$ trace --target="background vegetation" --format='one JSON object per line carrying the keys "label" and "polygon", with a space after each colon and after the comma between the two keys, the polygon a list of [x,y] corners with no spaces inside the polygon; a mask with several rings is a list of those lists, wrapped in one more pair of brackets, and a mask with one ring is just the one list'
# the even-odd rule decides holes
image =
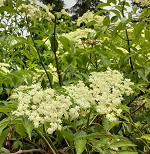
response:
{"label": "background vegetation", "polygon": [[[69,153],[72,154],[93,154],[97,153],[108,154],[114,153],[119,154],[126,154],[130,153],[135,154],[140,153],[142,154],[150,152],[150,69],[150,30],[149,18],[150,14],[149,1],[145,2],[135,1],[133,6],[124,0],[108,0],[107,3],[99,3],[93,11],[82,12],[82,14],[77,14],[77,19],[72,21],[70,15],[64,10],[59,9],[64,5],[62,2],[58,11],[55,6],[40,4],[34,2],[19,0],[5,0],[0,7],[0,102],[0,147],[1,153],[10,154],[26,153],[61,154]],[[44,103],[43,107],[47,112],[40,113],[39,108]],[[90,75],[94,72],[98,77],[92,80]],[[76,4],[72,9],[75,9],[79,1]],[[106,6],[110,6],[108,10]]]}

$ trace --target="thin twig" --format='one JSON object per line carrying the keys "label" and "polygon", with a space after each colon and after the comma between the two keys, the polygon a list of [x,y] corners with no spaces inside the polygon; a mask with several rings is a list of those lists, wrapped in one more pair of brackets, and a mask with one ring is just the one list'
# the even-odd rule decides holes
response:
{"label": "thin twig", "polygon": [[[145,94],[143,91],[139,91],[141,92],[133,98],[127,105],[128,106],[130,106],[136,99]],[[150,87],[150,82],[146,88],[147,89],[149,89]]]}
{"label": "thin twig", "polygon": [[132,71],[134,70],[133,65],[133,64],[132,60],[131,55],[130,42],[127,29],[125,29],[127,40],[128,50],[130,57],[129,56],[129,61]]}
{"label": "thin twig", "polygon": [[22,154],[27,153],[40,152],[42,154],[49,154],[42,149],[32,149],[30,150],[20,150],[14,153],[10,153],[13,154]]}
{"label": "thin twig", "polygon": [[130,113],[130,115],[133,114],[141,109],[145,106],[145,103],[143,103],[140,107]]}

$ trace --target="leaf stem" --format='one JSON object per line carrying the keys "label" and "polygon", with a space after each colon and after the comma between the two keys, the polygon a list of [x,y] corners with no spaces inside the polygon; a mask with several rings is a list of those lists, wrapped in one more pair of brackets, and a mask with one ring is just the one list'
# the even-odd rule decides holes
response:
{"label": "leaf stem", "polygon": [[56,25],[57,17],[55,14],[54,28],[54,53],[56,65],[57,72],[60,88],[62,85],[62,80],[61,73],[59,67],[58,58],[56,52]]}
{"label": "leaf stem", "polygon": [[46,138],[42,133],[42,132],[39,131],[34,129],[37,134],[43,139],[49,148],[52,152],[53,154],[57,154],[50,144],[48,140]]}

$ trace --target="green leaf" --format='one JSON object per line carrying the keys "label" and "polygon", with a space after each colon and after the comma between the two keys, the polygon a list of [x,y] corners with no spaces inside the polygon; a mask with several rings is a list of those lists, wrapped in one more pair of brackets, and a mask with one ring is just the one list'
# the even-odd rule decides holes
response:
{"label": "green leaf", "polygon": [[61,130],[61,134],[69,141],[72,142],[74,139],[74,134],[70,131],[72,130]]}
{"label": "green leaf", "polygon": [[117,16],[113,16],[111,19],[111,23],[114,23],[118,21],[118,17]]}
{"label": "green leaf", "polygon": [[61,36],[60,35],[59,40],[63,45],[63,46],[68,52],[71,48],[71,51],[75,53],[75,51],[76,53],[75,48],[73,44],[69,39],[64,36]]}
{"label": "green leaf", "polygon": [[120,141],[115,142],[110,145],[111,148],[126,147],[133,146],[137,146],[130,141],[125,139],[120,139]]}
{"label": "green leaf", "polygon": [[19,149],[18,148],[23,146],[22,142],[18,140],[14,142],[12,147],[15,149]]}
{"label": "green leaf", "polygon": [[115,137],[114,136],[109,134],[104,134],[96,133],[92,133],[85,136],[86,139],[97,138],[107,138],[111,139]]}
{"label": "green leaf", "polygon": [[20,124],[16,124],[15,129],[15,130],[22,138],[25,137],[26,133],[25,127],[24,127],[23,123],[18,123]]}
{"label": "green leaf", "polygon": [[2,150],[2,146],[10,130],[10,128],[6,129],[5,129],[0,136],[0,154]]}
{"label": "green leaf", "polygon": [[58,43],[56,39],[57,38],[54,38],[53,34],[50,38],[51,48],[53,52],[56,52],[58,48]]}
{"label": "green leaf", "polygon": [[106,67],[110,67],[111,63],[109,59],[107,59],[109,58],[103,55],[101,55],[101,59],[103,63]]}
{"label": "green leaf", "polygon": [[145,37],[150,43],[150,30],[145,30]]}
{"label": "green leaf", "polygon": [[121,16],[119,11],[117,10],[109,10],[112,12],[120,19],[121,19]]}
{"label": "green leaf", "polygon": [[16,8],[17,8],[22,4],[23,4],[22,0],[17,0],[16,4]]}
{"label": "green leaf", "polygon": [[123,150],[123,151],[116,152],[115,154],[138,154],[138,152],[128,151]]}
{"label": "green leaf", "polygon": [[[0,124],[0,137],[3,131],[7,126],[9,122],[9,119],[4,119],[4,121],[1,121]],[[5,120],[6,120],[6,121],[5,122]]]}
{"label": "green leaf", "polygon": [[141,36],[141,33],[146,23],[145,21],[141,21],[143,22],[139,22],[139,23],[135,25],[133,32],[134,34],[134,38],[137,39]]}
{"label": "green leaf", "polygon": [[23,124],[26,131],[29,137],[30,140],[31,138],[32,131],[34,127],[32,122],[28,119],[27,118],[23,118]]}
{"label": "green leaf", "polygon": [[96,8],[96,9],[107,6],[111,6],[110,5],[109,3],[101,3],[97,5]]}
{"label": "green leaf", "polygon": [[1,148],[2,154],[11,154],[9,150],[3,147]]}
{"label": "green leaf", "polygon": [[103,9],[99,11],[94,14],[94,16],[103,14],[104,13],[108,12],[108,10],[104,9]]}
{"label": "green leaf", "polygon": [[109,16],[106,16],[103,21],[103,25],[108,27],[109,25],[110,27],[110,20]]}
{"label": "green leaf", "polygon": [[121,121],[118,121],[111,123],[108,128],[108,130],[109,132],[112,128],[121,123]]}
{"label": "green leaf", "polygon": [[6,11],[6,12],[11,13],[16,13],[16,10],[13,8],[9,6],[1,6],[0,9],[0,13],[2,13]]}
{"label": "green leaf", "polygon": [[150,141],[150,134],[145,134],[140,137],[142,138]]}
{"label": "green leaf", "polygon": [[78,139],[74,141],[75,148],[76,150],[76,154],[82,154],[82,153],[84,150],[86,146],[86,141],[87,143],[86,139]]}
{"label": "green leaf", "polygon": [[81,58],[82,59],[82,63],[84,66],[85,68],[88,62],[88,58],[86,54],[83,54]]}
{"label": "green leaf", "polygon": [[0,107],[0,111],[1,113],[5,113],[6,114],[11,112],[13,110],[10,108],[4,107]]}
{"label": "green leaf", "polygon": [[38,58],[38,56],[36,48],[32,45],[30,45],[30,50],[31,48],[32,55],[34,58]]}
{"label": "green leaf", "polygon": [[85,25],[88,27],[89,27],[97,23],[95,20],[89,22]]}
{"label": "green leaf", "polygon": [[149,75],[150,71],[150,67],[147,67],[145,71],[145,77],[147,77]]}

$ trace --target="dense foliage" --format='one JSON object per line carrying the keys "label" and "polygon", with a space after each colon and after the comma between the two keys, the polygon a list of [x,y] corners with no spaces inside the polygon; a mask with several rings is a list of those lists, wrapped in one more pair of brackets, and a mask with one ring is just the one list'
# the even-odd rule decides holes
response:
{"label": "dense foliage", "polygon": [[[142,154],[150,152],[150,47],[150,26],[149,21],[150,11],[148,3],[140,3],[136,1],[135,3],[143,6],[140,11],[136,5],[132,6],[127,2],[123,0],[108,0],[107,3],[98,4],[96,13],[88,11],[81,16],[76,21],[72,22],[68,13],[63,9],[59,12],[53,11],[53,6],[26,1],[20,0],[5,0],[0,7],[0,83],[0,153],[11,154],[31,153],[54,154],[94,154],[98,153],[103,154]],[[135,18],[140,19],[138,22],[132,22]],[[105,16],[100,16],[106,12],[110,12]]]}

